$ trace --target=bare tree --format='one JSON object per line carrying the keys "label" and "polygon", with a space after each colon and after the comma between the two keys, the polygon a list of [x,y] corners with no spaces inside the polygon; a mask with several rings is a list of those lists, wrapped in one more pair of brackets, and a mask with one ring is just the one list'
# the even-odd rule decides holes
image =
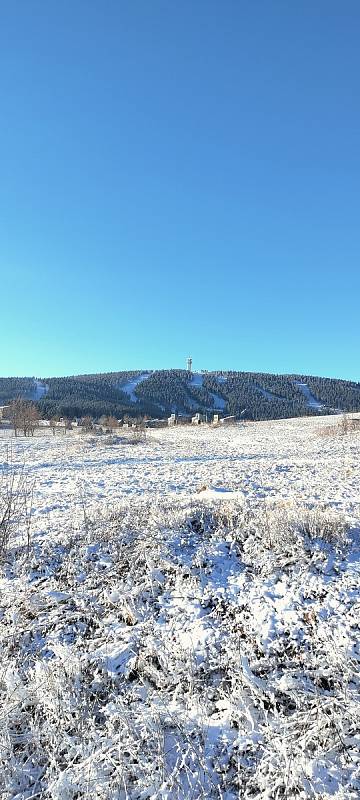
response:
{"label": "bare tree", "polygon": [[34,431],[38,423],[39,415],[36,406],[32,403],[25,400],[19,397],[10,402],[9,413],[9,418],[12,425],[13,425],[15,436],[18,435],[19,430],[22,430],[25,436],[34,435]]}
{"label": "bare tree", "polygon": [[10,422],[14,429],[15,438],[21,425],[21,416],[23,400],[19,397],[11,401],[9,407],[9,411],[8,413]]}
{"label": "bare tree", "polygon": [[64,421],[64,425],[65,435],[68,431],[72,430],[72,420],[67,418]]}
{"label": "bare tree", "polygon": [[55,436],[58,421],[58,417],[55,416],[50,419],[50,427],[54,436]]}
{"label": "bare tree", "polygon": [[105,418],[104,423],[105,426],[108,431],[112,433],[114,430],[118,428],[118,420],[113,416],[109,416]]}
{"label": "bare tree", "polygon": [[67,431],[71,430],[72,428],[72,421],[68,418],[63,416],[62,421],[64,433],[66,436]]}
{"label": "bare tree", "polygon": [[146,440],[147,431],[146,422],[145,418],[140,417],[135,420],[135,427],[133,427],[133,442],[136,443]]}
{"label": "bare tree", "polygon": [[26,405],[24,417],[24,434],[33,436],[34,432],[38,425],[39,418],[39,414],[37,409],[35,405],[31,403],[27,403]]}
{"label": "bare tree", "polygon": [[90,416],[84,416],[81,421],[81,425],[85,432],[89,432],[93,429],[94,425],[93,420]]}

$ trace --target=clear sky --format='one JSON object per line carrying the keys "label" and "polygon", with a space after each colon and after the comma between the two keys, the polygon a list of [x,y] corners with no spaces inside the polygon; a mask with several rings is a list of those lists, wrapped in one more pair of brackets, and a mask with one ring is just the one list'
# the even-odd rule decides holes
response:
{"label": "clear sky", "polygon": [[360,2],[354,0],[28,0],[0,0],[0,312],[1,318],[0,375],[46,375],[126,369],[184,367],[186,355],[193,355],[194,368],[301,372],[360,380],[360,96]]}

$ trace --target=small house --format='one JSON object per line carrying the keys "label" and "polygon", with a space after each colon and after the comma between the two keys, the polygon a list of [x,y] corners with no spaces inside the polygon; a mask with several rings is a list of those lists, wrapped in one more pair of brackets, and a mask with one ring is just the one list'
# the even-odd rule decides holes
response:
{"label": "small house", "polygon": [[192,418],[192,424],[195,425],[199,425],[206,421],[205,415],[202,414],[198,412]]}
{"label": "small house", "polygon": [[0,406],[0,421],[3,419],[8,419],[8,414],[10,407],[9,405],[3,405],[5,406]]}

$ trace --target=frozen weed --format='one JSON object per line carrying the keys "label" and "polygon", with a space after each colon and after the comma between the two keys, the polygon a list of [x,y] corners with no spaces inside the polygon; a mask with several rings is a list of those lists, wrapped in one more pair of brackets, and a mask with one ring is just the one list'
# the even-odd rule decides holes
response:
{"label": "frozen weed", "polygon": [[29,479],[24,464],[17,467],[12,462],[11,452],[8,450],[5,462],[0,473],[0,562],[4,561],[7,557],[10,546],[17,540],[18,544],[21,533],[25,537],[27,549],[29,552],[30,541],[33,486]]}
{"label": "frozen weed", "polygon": [[321,427],[318,431],[319,435],[323,437],[333,437],[346,436],[350,434],[354,434],[360,431],[360,417],[353,417],[345,413],[338,418],[336,423],[321,426]]}
{"label": "frozen weed", "polygon": [[[8,800],[29,800],[36,797],[75,800],[91,796],[100,800],[178,800],[208,798],[220,800],[274,800],[312,797],[355,800],[360,792],[359,755],[360,699],[358,627],[359,550],[355,537],[347,542],[346,524],[329,509],[287,504],[215,503],[196,501],[126,503],[108,515],[88,517],[86,526],[55,543],[45,538],[33,550],[26,572],[22,566],[2,583],[0,643],[1,658],[0,795]],[[350,558],[344,560],[345,544]]]}

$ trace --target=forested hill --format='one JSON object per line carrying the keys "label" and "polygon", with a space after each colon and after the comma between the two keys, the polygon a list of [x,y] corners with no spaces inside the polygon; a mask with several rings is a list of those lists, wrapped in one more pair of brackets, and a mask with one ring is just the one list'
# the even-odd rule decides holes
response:
{"label": "forested hill", "polygon": [[0,378],[0,405],[4,405],[19,395],[37,403],[41,415],[45,417],[62,416],[71,418],[89,415],[97,419],[104,414],[122,418],[127,415],[131,417],[148,416],[164,417],[171,413],[189,414],[199,411],[205,413],[218,412],[251,420],[272,419],[308,415],[360,411],[360,383],[334,379],[300,375],[277,375],[273,374],[227,371],[192,373],[182,370],[165,370],[157,371],[146,370],[82,375],[58,378]]}

